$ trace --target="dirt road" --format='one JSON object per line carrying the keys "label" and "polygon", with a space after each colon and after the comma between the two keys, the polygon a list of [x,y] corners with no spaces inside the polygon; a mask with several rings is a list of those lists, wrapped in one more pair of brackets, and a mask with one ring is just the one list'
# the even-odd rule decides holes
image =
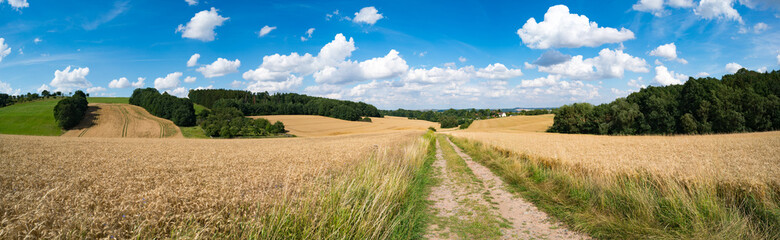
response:
{"label": "dirt road", "polygon": [[432,208],[435,216],[430,226],[426,237],[433,239],[589,239],[585,235],[568,230],[562,225],[553,221],[544,213],[530,203],[507,191],[504,182],[487,168],[473,161],[446,137],[438,136],[436,160],[434,164],[437,185],[433,187],[429,200],[433,203]]}

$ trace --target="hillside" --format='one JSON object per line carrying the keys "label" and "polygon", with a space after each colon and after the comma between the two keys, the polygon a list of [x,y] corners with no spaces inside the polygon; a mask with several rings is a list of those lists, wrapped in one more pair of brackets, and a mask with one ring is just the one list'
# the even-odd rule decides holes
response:
{"label": "hillside", "polygon": [[495,132],[545,132],[553,123],[554,114],[545,114],[547,115],[523,116],[516,116],[500,118],[496,118],[483,120],[477,120],[472,123],[466,131]]}
{"label": "hillside", "polygon": [[411,120],[406,118],[398,117],[371,118],[373,122],[359,122],[342,120],[328,117],[307,115],[268,115],[266,116],[253,116],[250,118],[264,118],[272,122],[279,121],[283,122],[289,133],[297,136],[310,137],[359,134],[368,133],[386,133],[400,131],[424,131],[430,127],[438,127],[439,124],[432,122],[420,120]]}
{"label": "hillside", "polygon": [[90,137],[121,138],[125,137],[134,138],[179,138],[183,137],[181,131],[169,120],[153,116],[141,107],[128,104],[112,103],[90,103],[87,111],[87,115],[79,125],[63,134],[62,137]]}
{"label": "hillside", "polygon": [[62,134],[62,130],[57,125],[53,113],[54,107],[60,99],[46,100],[22,103],[0,108],[0,133],[4,134],[27,135],[52,136],[57,136]]}

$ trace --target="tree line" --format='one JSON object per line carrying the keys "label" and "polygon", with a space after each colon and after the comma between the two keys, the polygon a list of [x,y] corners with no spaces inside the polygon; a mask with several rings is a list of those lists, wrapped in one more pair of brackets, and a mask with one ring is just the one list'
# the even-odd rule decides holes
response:
{"label": "tree line", "polygon": [[272,95],[267,92],[254,93],[247,91],[239,90],[217,89],[202,89],[198,90],[190,90],[188,97],[195,103],[202,105],[209,108],[223,108],[232,107],[237,109],[246,116],[267,115],[315,115],[331,117],[345,120],[354,121],[361,120],[361,116],[370,117],[381,117],[380,111],[375,106],[361,102],[356,102],[316,97],[293,93],[276,93]]}
{"label": "tree line", "polygon": [[287,132],[283,123],[278,121],[272,124],[267,120],[262,118],[255,119],[247,118],[239,109],[232,107],[217,107],[212,110],[203,110],[198,115],[198,121],[205,134],[212,137],[221,137],[225,138],[242,137],[250,137],[271,136],[283,134]]}
{"label": "tree line", "polygon": [[700,134],[769,131],[780,129],[780,72],[776,71],[761,73],[742,69],[734,74],[724,75],[721,80],[714,78],[690,78],[685,84],[660,87],[649,86],[624,98],[619,98],[612,102],[596,106],[586,103],[577,103],[560,107],[555,112],[554,125],[547,131],[563,133],[608,134],[626,135],[649,134]]}
{"label": "tree line", "polygon": [[55,105],[54,110],[54,114],[55,120],[60,128],[65,129],[70,129],[74,127],[80,123],[83,119],[86,113],[88,106],[87,95],[82,91],[78,89],[72,97],[68,97],[61,100]]}
{"label": "tree line", "polygon": [[160,93],[156,88],[147,88],[143,89],[139,88],[134,90],[129,100],[130,104],[142,107],[153,115],[173,121],[177,126],[194,126],[196,122],[195,110],[190,99],[173,97],[167,93]]}
{"label": "tree line", "polygon": [[40,99],[44,99],[52,97],[63,97],[63,92],[59,91],[53,93],[47,90],[43,90],[41,94],[35,93],[27,93],[23,95],[11,95],[4,93],[0,93],[0,107],[4,107],[18,103],[28,102]]}
{"label": "tree line", "polygon": [[423,120],[440,123],[441,128],[449,128],[456,127],[467,128],[474,120],[483,119],[487,119],[497,117],[501,112],[500,110],[480,109],[450,109],[442,111],[436,111],[430,110],[426,111],[414,110],[399,109],[397,110],[383,110],[380,112],[384,115],[391,116],[405,117],[413,119]]}

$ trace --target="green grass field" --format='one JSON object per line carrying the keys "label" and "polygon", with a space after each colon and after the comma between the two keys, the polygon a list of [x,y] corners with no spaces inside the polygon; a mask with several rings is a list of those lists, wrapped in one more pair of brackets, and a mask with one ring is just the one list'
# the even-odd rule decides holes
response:
{"label": "green grass field", "polygon": [[206,110],[209,109],[204,106],[197,104],[192,104],[194,105],[195,113],[197,114],[204,110]]}
{"label": "green grass field", "polygon": [[118,103],[129,104],[129,98],[125,97],[88,97],[87,99],[89,103]]}
{"label": "green grass field", "polygon": [[60,136],[63,132],[56,124],[53,114],[54,107],[60,99],[52,99],[39,101],[22,103],[0,108],[0,133],[5,134],[28,135],[53,136]]}
{"label": "green grass field", "polygon": [[206,136],[204,132],[200,126],[193,126],[191,127],[179,127],[182,132],[183,136],[186,138],[200,138],[205,139],[210,137]]}

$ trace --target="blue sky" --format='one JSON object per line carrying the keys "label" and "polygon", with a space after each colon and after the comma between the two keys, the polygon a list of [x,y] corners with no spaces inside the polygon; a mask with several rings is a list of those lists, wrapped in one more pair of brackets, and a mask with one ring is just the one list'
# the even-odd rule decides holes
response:
{"label": "blue sky", "polygon": [[0,92],[13,94],[49,90],[72,91],[85,88],[92,96],[129,96],[135,87],[154,87],[181,96],[196,88],[226,88],[276,92],[292,92],[367,102],[384,109],[553,107],[574,102],[604,103],[622,97],[642,87],[685,83],[689,76],[719,77],[741,67],[761,71],[780,69],[780,2],[772,0],[700,0],[582,1],[227,1],[181,0],[159,1],[129,0],[82,3],[35,0],[0,0]]}

